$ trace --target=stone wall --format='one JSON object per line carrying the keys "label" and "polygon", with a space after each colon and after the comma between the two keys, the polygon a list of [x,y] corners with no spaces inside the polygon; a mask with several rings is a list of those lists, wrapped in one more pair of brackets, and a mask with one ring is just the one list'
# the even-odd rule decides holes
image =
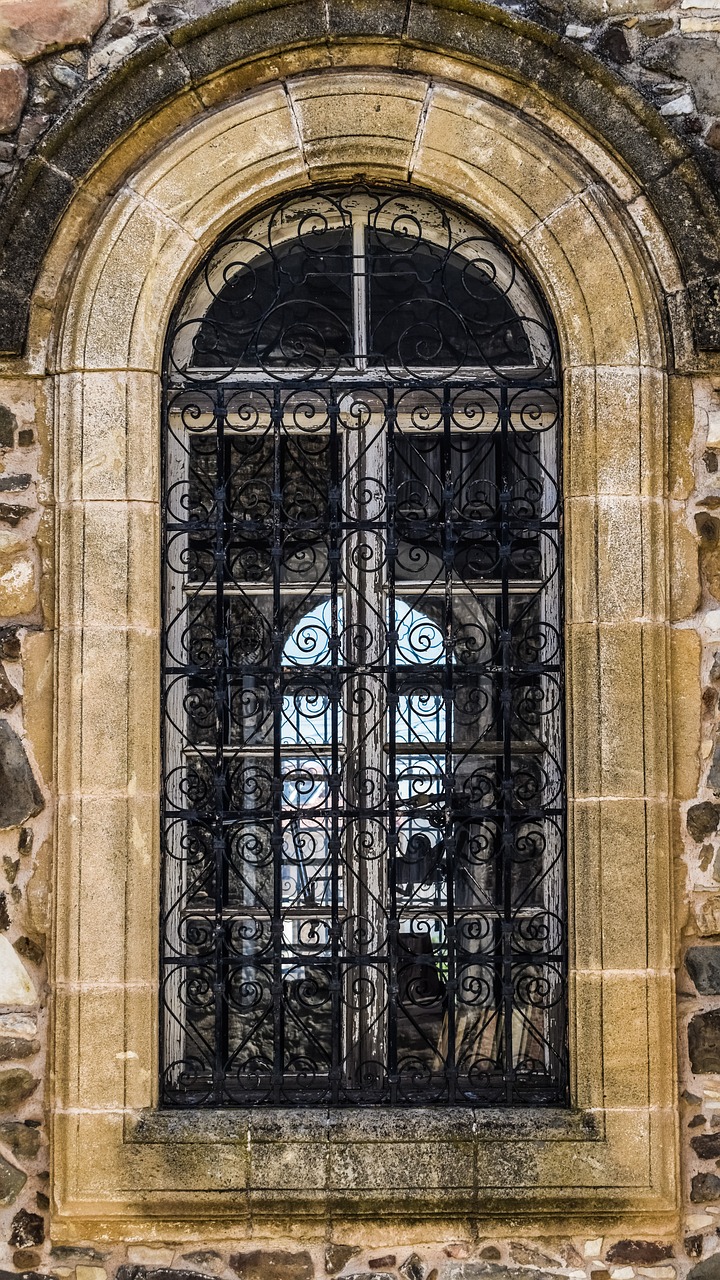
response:
{"label": "stone wall", "polygon": [[[253,1249],[213,1238],[170,1246],[160,1236],[153,1245],[88,1239],[79,1245],[53,1245],[50,1236],[50,1163],[44,1111],[48,1012],[46,950],[50,922],[54,612],[51,408],[44,379],[7,364],[0,371],[0,1004],[0,1266],[9,1275],[32,1271],[66,1280],[197,1280],[210,1275],[242,1280],[466,1280],[542,1280],[547,1277],[671,1280],[720,1280],[720,375],[689,377],[683,395],[694,398],[694,432],[681,435],[672,464],[672,492],[679,568],[674,617],[691,727],[696,704],[702,707],[701,735],[675,738],[685,799],[677,832],[678,1048],[684,1203],[679,1228],[660,1228],[647,1239],[626,1239],[610,1222],[600,1222],[593,1237],[518,1229],[486,1234],[475,1224],[464,1233],[438,1225],[436,1236],[417,1245],[402,1228],[384,1229],[368,1248],[366,1231],[345,1229],[342,1242],[329,1243],[298,1221],[291,1234]],[[121,66],[141,45],[218,6],[213,0],[136,5],[118,0],[0,0],[0,175],[7,188],[30,171],[34,145],[92,83]],[[693,150],[713,184],[720,185],[720,2],[688,0],[676,5],[650,0],[531,0],[506,6],[584,46],[637,89]]]}

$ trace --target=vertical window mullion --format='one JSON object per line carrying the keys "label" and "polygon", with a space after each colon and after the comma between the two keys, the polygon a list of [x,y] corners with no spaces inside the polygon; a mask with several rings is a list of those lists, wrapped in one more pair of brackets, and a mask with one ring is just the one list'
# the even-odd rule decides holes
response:
{"label": "vertical window mullion", "polygon": [[214,690],[215,745],[214,776],[215,802],[213,833],[215,918],[214,923],[215,969],[215,1050],[214,1093],[218,1104],[224,1100],[224,1073],[227,1056],[228,1024],[228,1003],[230,979],[225,916],[226,893],[225,816],[230,804],[228,772],[230,768],[227,750],[228,654],[227,642],[226,587],[228,552],[228,506],[226,488],[226,409],[223,392],[218,392],[216,404],[216,478],[214,498],[215,529],[214,534],[215,586],[214,615]]}
{"label": "vertical window mullion", "polygon": [[443,784],[443,843],[445,867],[445,945],[447,949],[447,978],[446,983],[447,1005],[447,1051],[445,1065],[448,1103],[455,1103],[457,1087],[456,1038],[457,992],[455,894],[457,840],[457,824],[454,813],[455,788],[453,739],[454,647],[453,589],[455,544],[453,458],[452,453],[452,403],[450,386],[445,384],[442,407],[442,448],[443,522],[444,648],[442,670],[442,698],[445,711],[445,738],[443,756],[444,775]]}
{"label": "vertical window mullion", "polygon": [[276,1104],[282,1100],[284,1057],[283,919],[282,888],[284,831],[284,780],[281,744],[284,684],[283,653],[285,640],[281,580],[283,529],[282,522],[282,486],[283,408],[280,387],[274,387],[271,416],[273,440],[272,519],[272,642],[273,726],[272,836],[273,890],[271,934],[272,940],[273,1058],[272,1098]]}

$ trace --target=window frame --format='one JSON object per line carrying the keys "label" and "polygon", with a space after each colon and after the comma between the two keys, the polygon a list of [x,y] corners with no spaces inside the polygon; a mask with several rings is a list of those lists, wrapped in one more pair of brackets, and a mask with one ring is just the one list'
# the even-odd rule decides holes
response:
{"label": "window frame", "polygon": [[[173,305],[172,287],[187,277],[223,224],[200,151],[210,144],[233,172],[238,201],[251,204],[258,192],[305,181],[318,79],[299,75],[286,87],[269,85],[201,120],[145,163],[97,220],[74,277],[53,372],[57,423],[58,575],[57,811],[53,993],[54,1239],[182,1237],[205,1230],[229,1238],[259,1222],[276,1231],[295,1221],[409,1222],[419,1238],[438,1217],[462,1232],[479,1216],[487,1229],[510,1218],[568,1230],[610,1214],[617,1229],[650,1229],[673,1218],[676,1206],[676,1119],[670,873],[670,730],[694,732],[696,708],[682,673],[698,661],[689,631],[670,631],[664,567],[669,561],[666,492],[667,401],[669,376],[655,276],[627,221],[609,156],[601,182],[569,145],[515,110],[479,100],[460,64],[450,86],[397,72],[323,71],[322,88],[337,104],[334,173],[355,176],[360,152],[355,129],[358,105],[378,94],[414,120],[403,145],[421,184],[444,187],[507,235],[523,232],[523,250],[559,320],[565,372],[568,655],[570,702],[573,1111],[558,1113],[413,1112],[378,1115],[270,1114],[180,1116],[156,1111],[155,983],[157,875],[157,706],[148,704],[147,690],[157,687],[158,584],[156,575],[158,524],[156,441],[161,335]],[[421,116],[425,139],[450,115],[471,133],[491,127],[506,188],[482,187],[483,209],[466,170],[415,139]],[[530,229],[512,148],[523,144],[556,179]],[[195,240],[172,216],[179,192],[205,230]],[[286,129],[282,164],[268,176],[269,129]],[[363,165],[386,177],[373,136]],[[680,396],[674,430],[685,430],[689,403]],[[648,571],[639,579],[628,545]],[[253,151],[259,121],[264,150]],[[691,785],[680,773],[675,796]],[[643,715],[627,716],[629,699]]]}

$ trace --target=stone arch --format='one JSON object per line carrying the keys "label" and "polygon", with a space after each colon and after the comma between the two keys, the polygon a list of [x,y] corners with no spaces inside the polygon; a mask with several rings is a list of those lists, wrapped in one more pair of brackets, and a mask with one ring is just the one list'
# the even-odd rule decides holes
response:
{"label": "stone arch", "polygon": [[687,346],[710,352],[720,348],[720,255],[718,250],[720,210],[688,151],[650,106],[587,52],[530,22],[480,2],[467,11],[443,0],[411,4],[406,15],[398,0],[385,0],[378,6],[353,5],[351,13],[317,0],[286,0],[270,9],[236,4],[199,21],[189,22],[147,44],[124,66],[92,86],[48,132],[6,206],[0,224],[0,313],[4,317],[0,343],[9,354],[22,349],[31,297],[45,253],[63,213],[108,155],[115,152],[105,178],[117,182],[129,155],[137,158],[139,145],[156,145],[160,138],[202,112],[256,84],[306,68],[352,63],[428,71],[466,81],[502,91],[501,99],[548,121],[559,108],[568,137],[584,133],[586,154],[604,153],[644,202],[638,221],[660,217],[682,273],[671,290],[673,320],[685,313],[687,333],[677,340],[681,361],[688,356]]}
{"label": "stone arch", "polygon": [[[194,1143],[191,1216],[238,1222],[240,1187],[257,1191],[253,1214],[278,1213],[242,1161],[256,1139],[250,1118],[215,1159],[218,1136],[212,1116],[191,1140],[156,1114],[155,955],[159,766],[157,711],[159,632],[157,459],[160,373],[166,324],[184,283],[226,225],[278,193],[322,180],[391,179],[449,196],[502,233],[539,282],[558,323],[565,374],[569,735],[572,802],[571,881],[578,882],[573,970],[573,1099],[585,1118],[557,1120],[509,1179],[502,1126],[467,1130],[444,1182],[432,1136],[417,1141],[396,1186],[388,1188],[386,1166],[355,1166],[351,1186],[315,1184],[309,1171],[283,1191],[284,1204],[322,1214],[341,1203],[349,1214],[432,1216],[432,1192],[403,1182],[417,1166],[438,1167],[445,1219],[471,1212],[522,1213],[541,1207],[546,1186],[570,1214],[673,1211],[675,1190],[672,1042],[663,1031],[672,1016],[669,874],[670,698],[667,651],[665,456],[669,334],[679,349],[682,282],[672,245],[635,182],[597,140],[528,86],[427,53],[404,70],[367,66],[368,48],[359,48],[355,67],[302,73],[303,53],[287,54],[292,71],[190,121],[149,154],[158,122],[108,160],[65,218],[37,289],[28,360],[51,369],[56,392],[59,599],[55,987],[55,1121],[57,1134],[75,1133],[56,1179],[57,1239],[78,1239],[102,1219],[104,1231],[150,1232],[139,1204],[176,1219],[177,1169]],[[84,1145],[103,1153],[94,1170],[80,1156]],[[77,260],[69,251],[85,237]]]}

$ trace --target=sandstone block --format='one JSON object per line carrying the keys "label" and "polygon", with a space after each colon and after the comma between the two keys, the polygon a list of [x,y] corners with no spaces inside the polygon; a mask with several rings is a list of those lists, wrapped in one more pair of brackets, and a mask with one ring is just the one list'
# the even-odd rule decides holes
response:
{"label": "sandstone block", "polygon": [[80,43],[87,44],[108,16],[108,0],[4,0],[0,10],[0,45],[22,61],[30,61],[46,53]]}
{"label": "sandstone block", "polygon": [[13,132],[19,123],[27,95],[28,80],[27,73],[21,64],[10,59],[6,59],[0,56],[0,134],[7,134]]}
{"label": "sandstone block", "polygon": [[26,971],[18,954],[5,936],[0,935],[0,1006],[7,1008],[30,1006],[36,1002],[37,994],[32,980]]}
{"label": "sandstone block", "polygon": [[11,618],[26,615],[34,611],[37,604],[37,592],[34,560],[25,552],[5,552],[0,555],[0,616]]}

